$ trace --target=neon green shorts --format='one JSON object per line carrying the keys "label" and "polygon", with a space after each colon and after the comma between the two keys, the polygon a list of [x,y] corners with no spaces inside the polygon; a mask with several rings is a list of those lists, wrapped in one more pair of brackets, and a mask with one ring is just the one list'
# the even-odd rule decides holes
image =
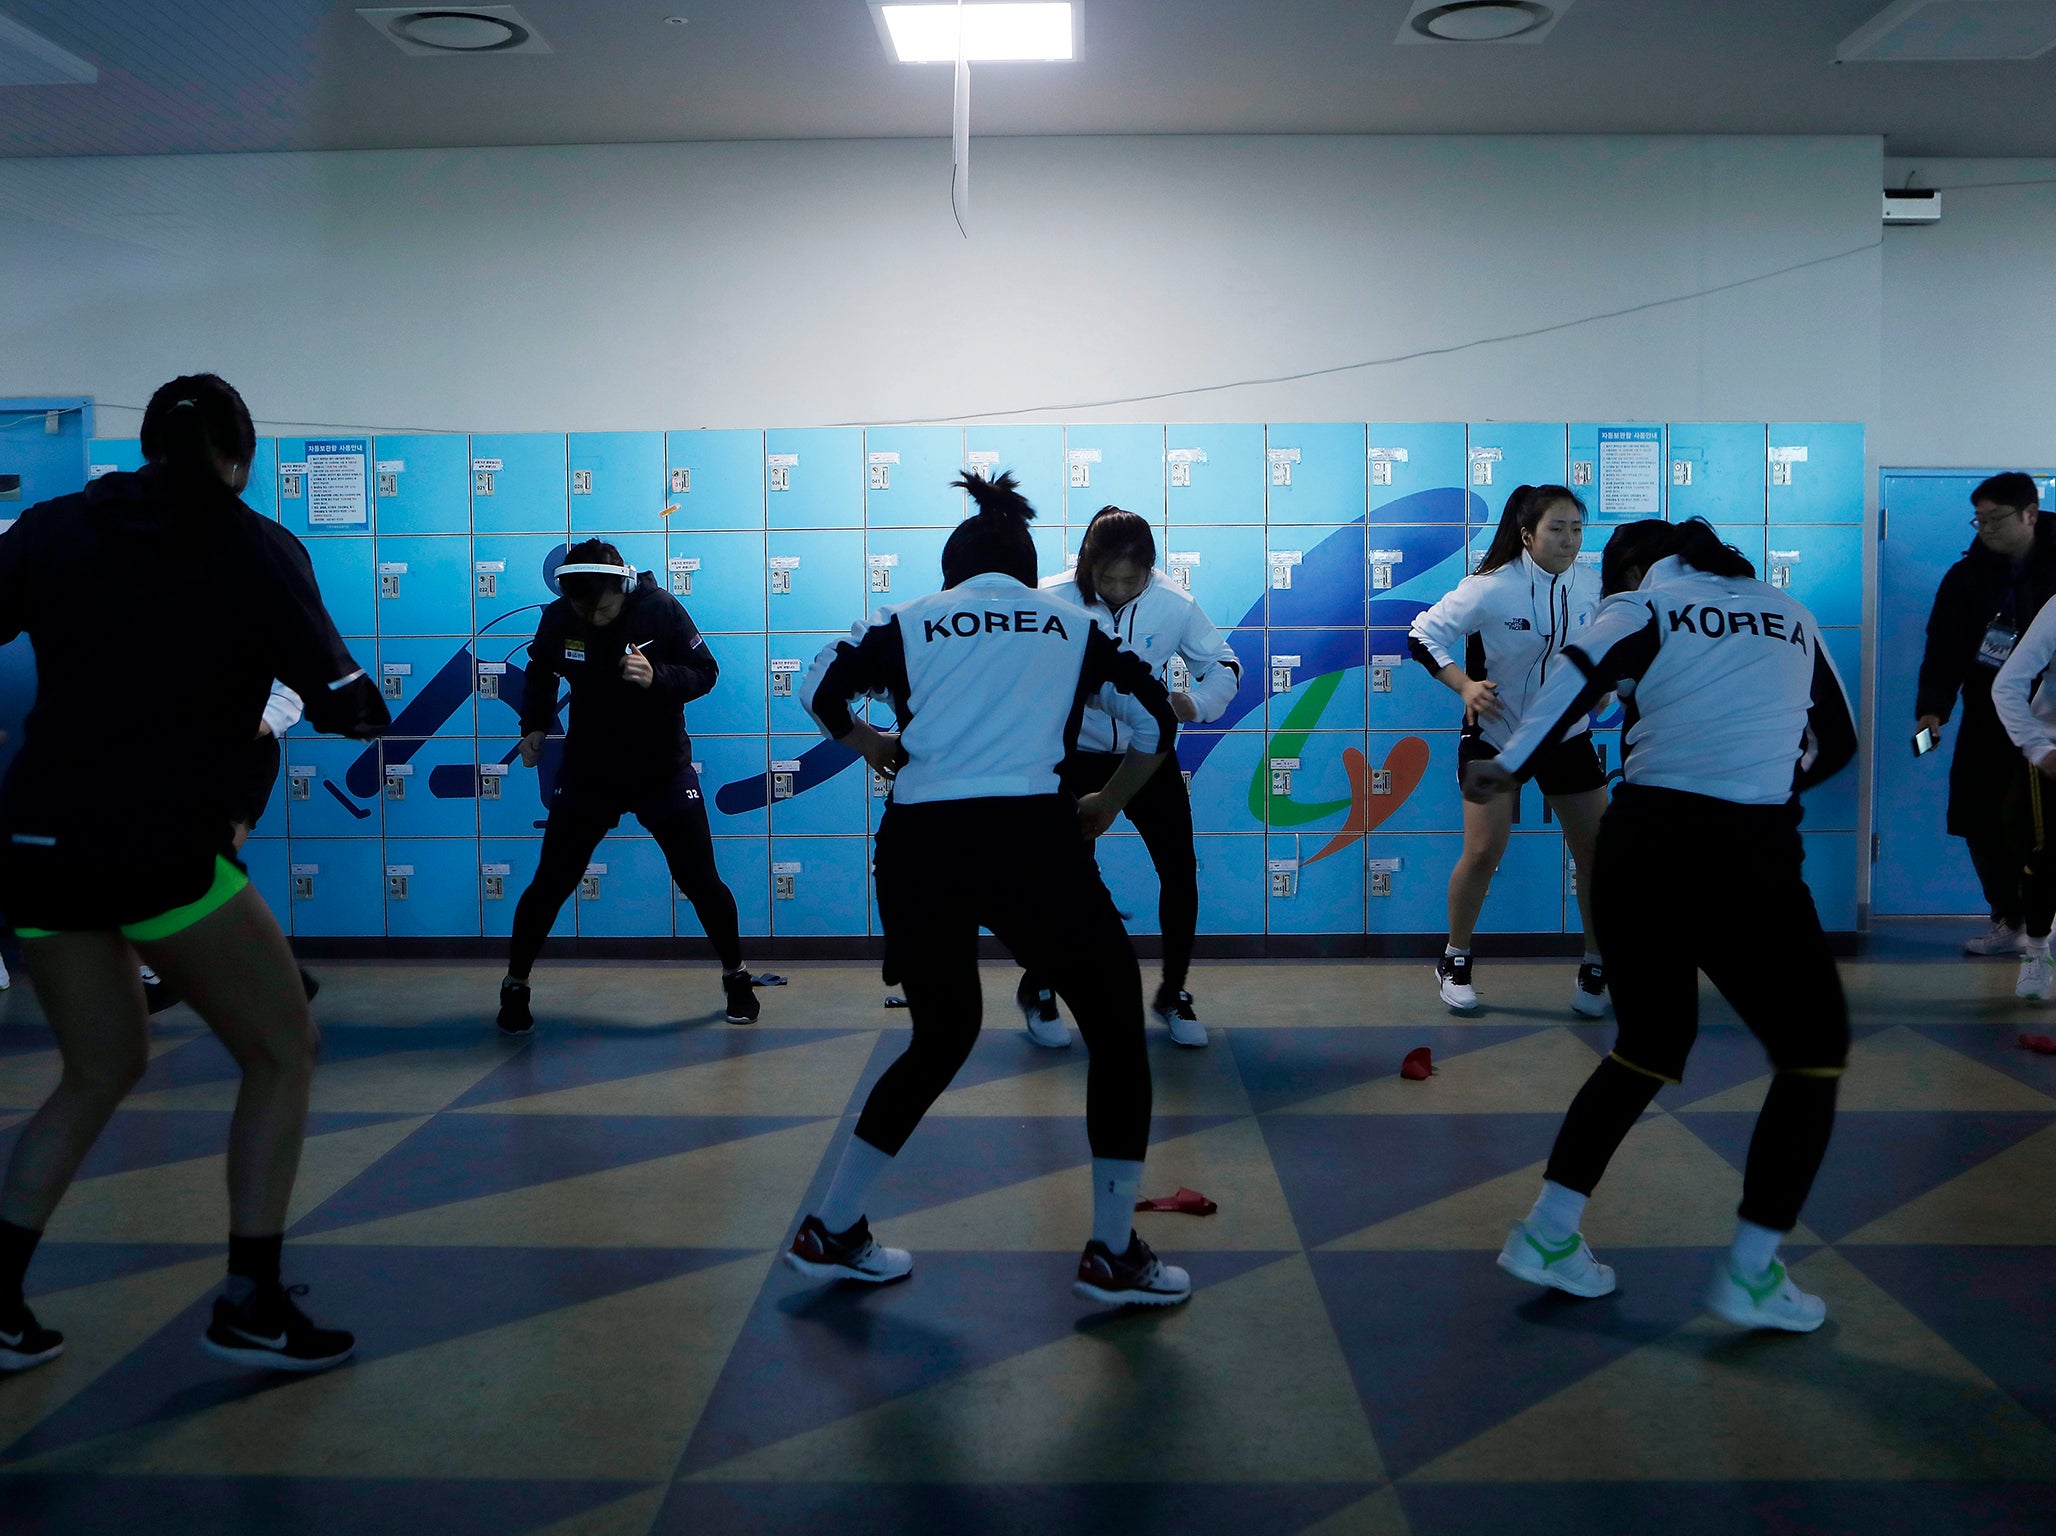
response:
{"label": "neon green shorts", "polygon": [[[208,891],[197,900],[150,919],[122,925],[118,931],[129,940],[147,942],[166,939],[186,930],[224,906],[250,884],[248,875],[227,858],[217,854],[214,879]],[[26,940],[56,936],[51,930],[22,927],[15,930],[17,937]]]}

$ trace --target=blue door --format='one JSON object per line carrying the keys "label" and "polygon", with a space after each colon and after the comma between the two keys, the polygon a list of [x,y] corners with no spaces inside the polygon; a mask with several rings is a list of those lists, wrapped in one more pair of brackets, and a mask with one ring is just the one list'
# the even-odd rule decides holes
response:
{"label": "blue door", "polygon": [[1265,432],[1260,424],[1173,426],[1166,429],[1166,472],[1168,520],[1174,531],[1188,524],[1260,524],[1266,519]]}
{"label": "blue door", "polygon": [[1825,424],[1771,424],[1768,429],[1767,519],[1772,525],[1790,523],[1832,523],[1861,524],[1864,519],[1865,477],[1865,443],[1862,425],[1829,422]]}
{"label": "blue door", "polygon": [[[542,846],[540,837],[526,838],[487,838],[480,841],[478,871],[481,890],[482,927],[486,937],[506,938],[511,936],[514,913],[520,897],[534,878]],[[564,902],[548,934],[554,938],[572,937],[577,931],[575,899]]]}
{"label": "blue door", "polygon": [[295,534],[308,539],[338,535],[369,535],[372,530],[372,443],[368,438],[278,439],[276,467],[280,522]]}
{"label": "blue door", "polygon": [[1465,521],[1466,429],[1462,424],[1372,423],[1367,430],[1369,520],[1375,524],[1461,523]]}
{"label": "blue door", "polygon": [[[467,735],[423,740],[387,737],[380,744],[385,833],[387,837],[475,838],[480,828],[476,742]],[[465,887],[471,886],[468,850],[462,860]]]}
{"label": "blue door", "polygon": [[472,540],[466,535],[410,536],[397,537],[382,533],[374,541],[379,613],[378,624],[381,635],[401,637],[449,636],[468,637],[473,633],[472,596]]}
{"label": "blue door", "polygon": [[870,610],[864,563],[864,533],[855,528],[832,531],[777,531],[770,534],[767,545],[769,629],[775,632],[845,631]]}
{"label": "blue door", "polygon": [[764,439],[762,432],[733,430],[674,431],[667,436],[667,473],[664,505],[676,507],[667,520],[673,530],[760,530],[765,526]]}
{"label": "blue door", "polygon": [[480,534],[473,539],[473,604],[477,634],[524,640],[535,633],[541,609],[557,596],[554,571],[563,562],[567,546],[563,534]]}
{"label": "blue door", "polygon": [[480,737],[476,742],[479,831],[487,838],[530,838],[540,836],[547,818],[548,798],[562,754],[561,739],[548,743],[538,768],[526,768],[519,757],[517,737]]}
{"label": "blue door", "polygon": [[768,520],[770,528],[862,528],[864,512],[863,434],[860,429],[775,429],[765,433],[764,454]]}
{"label": "blue door", "polygon": [[473,528],[477,533],[552,533],[561,539],[568,529],[566,439],[562,434],[531,433],[474,435],[471,440],[471,485]]}
{"label": "blue door", "polygon": [[1065,491],[1064,428],[1055,425],[1011,426],[972,425],[965,429],[965,465],[993,478],[1005,471],[1015,476],[1021,493],[1038,512],[1038,521],[1060,527],[1065,519]]}
{"label": "blue door", "polygon": [[870,839],[863,837],[793,837],[771,838],[772,932],[784,936],[862,936],[870,930],[869,887]]}
{"label": "blue door", "polygon": [[287,833],[296,840],[310,838],[379,837],[382,827],[377,744],[299,733],[297,726],[282,745],[281,786],[274,797],[283,799]]}
{"label": "blue door", "polygon": [[1766,459],[1767,438],[1763,424],[1726,423],[1718,424],[1673,424],[1669,430],[1669,501],[1671,521],[1683,521],[1696,516],[1714,524],[1742,524],[1762,521],[1765,515]]}
{"label": "blue door", "polygon": [[669,586],[703,632],[761,633],[767,628],[765,542],[764,533],[749,531],[704,532],[676,528],[669,537],[667,558]]}
{"label": "blue door", "polygon": [[1564,482],[1586,503],[1588,523],[1612,524],[1664,516],[1668,481],[1665,428],[1655,424],[1612,424],[1572,423],[1568,428],[1568,479]]}
{"label": "blue door", "polygon": [[865,566],[866,600],[873,608],[902,603],[942,589],[941,552],[952,530],[944,527],[879,527],[874,524],[865,535]]}
{"label": "blue door", "polygon": [[1257,625],[1265,622],[1267,582],[1265,531],[1260,525],[1236,526],[1173,525],[1170,535],[1171,548],[1160,553],[1166,573],[1188,591],[1216,626],[1224,631],[1242,625]]}
{"label": "blue door", "polygon": [[667,863],[659,845],[652,838],[625,834],[635,826],[627,822],[623,830],[609,835],[596,850],[576,897],[578,930],[581,937],[624,937],[667,936],[673,935],[673,887]]}
{"label": "blue door", "polygon": [[1496,524],[1512,491],[1520,485],[1565,484],[1568,474],[1566,425],[1551,423],[1471,423],[1468,429],[1468,460],[1469,522],[1476,524]]}
{"label": "blue door", "polygon": [[470,534],[470,439],[463,434],[422,434],[374,439],[374,492],[377,532],[382,535]]}
{"label": "blue door", "polygon": [[[1112,425],[1090,424],[1065,427],[1067,495],[1066,520],[1073,530],[1084,527],[1103,506],[1114,505],[1139,514],[1160,526],[1165,516],[1165,429],[1158,425]],[[1047,516],[1050,509],[1037,509]]]}
{"label": "blue door", "polygon": [[1199,835],[1194,838],[1200,894],[1199,934],[1246,935],[1263,933],[1265,918],[1265,837],[1248,835],[1232,836]]}
{"label": "blue door", "polygon": [[322,602],[342,635],[351,638],[374,636],[377,632],[377,588],[373,539],[366,534],[341,537],[308,538],[306,542]]}
{"label": "blue door", "polygon": [[0,519],[18,518],[20,511],[41,501],[78,492],[88,480],[92,424],[92,404],[81,397],[17,399],[0,401]]}
{"label": "blue door", "polygon": [[619,533],[660,534],[667,526],[666,508],[675,503],[666,493],[666,443],[664,434],[655,432],[572,433],[566,443],[571,537],[575,539]]}
{"label": "blue door", "polygon": [[1267,519],[1272,524],[1348,524],[1364,520],[1367,509],[1368,469],[1366,432],[1362,425],[1346,423],[1273,423],[1266,431],[1266,463]]}
{"label": "blue door", "polygon": [[1859,627],[1863,616],[1863,528],[1859,525],[1782,525],[1767,529],[1766,579],[1806,605],[1823,626]]}
{"label": "blue door", "polygon": [[[736,901],[739,933],[746,938],[763,938],[770,935],[770,888],[768,840],[761,837],[717,837],[712,841],[717,869]],[[675,889],[674,927],[678,937],[702,937],[706,933],[693,906]]]}
{"label": "blue door", "polygon": [[966,516],[965,493],[950,484],[964,473],[963,430],[957,427],[895,427],[871,429],[864,433],[865,521],[869,527],[952,527]]}
{"label": "blue door", "polygon": [[473,839],[400,839],[385,843],[386,932],[391,936],[430,937],[478,937],[481,930],[481,883],[477,876],[478,843]]}
{"label": "blue door", "polygon": [[393,733],[408,736],[472,736],[475,732],[474,697],[478,675],[468,643],[456,638],[385,638],[379,642],[378,680],[393,720]]}
{"label": "blue door", "polygon": [[307,936],[383,936],[386,930],[384,891],[384,844],[378,838],[319,839],[308,841],[295,837],[289,847],[289,874],[295,935]]}

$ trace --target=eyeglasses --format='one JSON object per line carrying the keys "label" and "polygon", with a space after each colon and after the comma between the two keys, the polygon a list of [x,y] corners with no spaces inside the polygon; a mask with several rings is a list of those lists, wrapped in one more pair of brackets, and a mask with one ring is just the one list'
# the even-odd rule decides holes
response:
{"label": "eyeglasses", "polygon": [[1988,517],[1974,516],[1969,520],[1971,525],[1981,532],[1994,530],[2003,526],[2013,519],[2025,517],[2027,509],[2005,511]]}

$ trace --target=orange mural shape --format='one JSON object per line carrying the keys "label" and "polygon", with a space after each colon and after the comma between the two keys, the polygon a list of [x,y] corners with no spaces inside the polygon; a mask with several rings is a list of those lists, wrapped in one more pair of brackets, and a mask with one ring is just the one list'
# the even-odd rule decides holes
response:
{"label": "orange mural shape", "polygon": [[1424,777],[1432,753],[1429,744],[1420,737],[1408,736],[1394,744],[1382,765],[1390,777],[1389,795],[1372,796],[1369,764],[1364,754],[1353,748],[1344,749],[1343,762],[1350,786],[1351,808],[1344,826],[1328,844],[1305,861],[1308,865],[1344,850],[1376,829],[1405,803]]}

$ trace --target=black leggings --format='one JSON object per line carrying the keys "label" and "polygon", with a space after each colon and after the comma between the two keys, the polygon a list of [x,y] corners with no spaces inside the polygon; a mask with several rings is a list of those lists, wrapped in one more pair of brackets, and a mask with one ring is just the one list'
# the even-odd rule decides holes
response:
{"label": "black leggings", "polygon": [[1094,864],[1071,801],[1062,795],[990,798],[888,806],[876,838],[876,886],[891,971],[903,980],[913,1029],[908,1048],[878,1081],[865,1104],[855,1134],[889,1156],[897,1153],[967,1059],[982,1027],[982,993],[978,965],[978,928],[987,927],[1027,966],[1045,976],[1072,1011],[1090,1054],[1087,1089],[1087,1135],[1095,1157],[1140,1161],[1145,1156],[1151,1112],[1151,1080],[1144,1039],[1140,971],[1129,939]]}
{"label": "black leggings", "polygon": [[597,847],[625,813],[633,813],[662,849],[674,879],[694,908],[725,971],[735,971],[742,965],[737,906],[716,868],[709,822],[696,775],[688,762],[655,790],[616,795],[578,789],[560,779],[553,794],[536,874],[516,907],[508,974],[525,981],[559,912],[578,886]]}
{"label": "black leggings", "polygon": [[[1169,755],[1127,806],[1126,812],[1150,855],[1160,883],[1159,924],[1162,941],[1162,986],[1173,992],[1183,990],[1188,977],[1198,918],[1199,901],[1193,823],[1188,791],[1175,755]],[[1064,790],[1075,798],[1103,789],[1123,760],[1124,754],[1073,752],[1059,770]],[[1031,969],[1030,987],[1039,990],[1044,983]]]}
{"label": "black leggings", "polygon": [[1664,1083],[1680,1081],[1697,1032],[1698,974],[1702,969],[1765,1047],[1777,1074],[1761,1111],[1746,1163],[1741,1216],[1781,1232],[1794,1227],[1826,1150],[1850,1038],[1846,1004],[1835,964],[1803,876],[1798,807],[1751,807],[1671,790],[1623,786],[1601,820],[1592,888],[1593,917],[1619,1027],[1616,1048],[1576,1096],[1553,1148],[1546,1177],[1589,1195],[1614,1152]]}
{"label": "black leggings", "polygon": [[[2056,919],[2056,787],[2022,757],[2008,781],[2004,797],[2005,848],[1999,850],[2018,896],[2017,921],[2033,939],[2047,938]],[[1971,843],[1974,858],[1979,845]]]}

